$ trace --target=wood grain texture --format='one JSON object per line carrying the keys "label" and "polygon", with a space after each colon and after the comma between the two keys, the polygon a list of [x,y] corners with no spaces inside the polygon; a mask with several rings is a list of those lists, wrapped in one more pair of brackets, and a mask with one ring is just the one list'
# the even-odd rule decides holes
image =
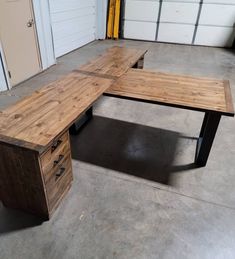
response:
{"label": "wood grain texture", "polygon": [[[70,188],[73,181],[71,152],[68,129],[79,117],[83,115],[102,94],[135,100],[160,104],[201,111],[214,111],[221,115],[234,116],[234,111],[229,81],[178,75],[142,70],[144,62],[144,55],[146,51],[115,47],[110,49],[103,55],[92,61],[88,64],[57,81],[48,85],[0,113],[0,198],[6,206],[22,209],[49,219]],[[129,69],[133,66],[137,69]]]}
{"label": "wood grain texture", "polygon": [[26,149],[27,149],[41,153],[45,150],[45,147],[40,145],[35,145],[35,144],[11,137],[4,135],[0,134],[0,143],[3,143],[16,146],[16,147],[20,147]]}
{"label": "wood grain texture", "polygon": [[0,198],[5,206],[17,209],[19,209],[39,215],[44,218],[49,219],[49,214],[47,200],[45,191],[45,187],[43,182],[37,153],[33,151],[14,146],[12,146],[1,143],[0,146]]}
{"label": "wood grain texture", "polygon": [[205,78],[185,76],[142,70],[131,69],[117,80],[115,82],[105,93],[112,96],[123,97],[142,101],[146,101],[189,109],[203,111],[215,111],[228,116],[234,116],[234,111],[232,105],[232,100],[230,88],[227,81]]}
{"label": "wood grain texture", "polygon": [[[48,201],[49,216],[51,217],[54,212],[59,205],[62,200],[66,195],[70,188],[72,184],[73,179],[72,166],[71,147],[70,146],[69,133],[68,131],[60,137],[63,141],[53,152],[53,158],[54,154],[62,152],[64,154],[64,158],[56,165],[48,171],[44,171],[42,172],[44,179]],[[48,152],[44,154],[43,158],[48,158]],[[49,161],[53,163],[55,161],[51,160]],[[64,170],[65,171],[61,171],[61,169]]]}
{"label": "wood grain texture", "polygon": [[230,84],[228,80],[225,80],[224,83],[225,99],[226,99],[227,111],[231,112],[229,113],[234,113],[234,107],[232,97],[230,86]]}
{"label": "wood grain texture", "polygon": [[[71,149],[69,139],[68,128],[91,107],[94,102],[109,88],[116,79],[130,67],[136,64],[142,66],[143,62],[143,51],[138,51],[120,48],[112,48],[104,58],[108,63],[104,62],[102,68],[94,71],[74,71],[65,77],[46,86],[0,113],[0,198],[6,206],[23,210],[34,213],[45,218],[49,219],[64,197],[70,188],[73,180],[72,169]],[[137,63],[140,57],[142,62]],[[96,65],[100,65],[95,60]],[[114,56],[110,56],[110,52]]]}
{"label": "wood grain texture", "polygon": [[139,60],[143,58],[147,50],[136,49],[120,47],[113,47],[108,49],[105,53],[97,58],[90,61],[89,63],[82,66],[78,69],[84,71],[102,74],[105,74],[111,76],[116,76],[118,77],[122,75],[130,68],[136,65],[136,64]]}
{"label": "wood grain texture", "polygon": [[54,173],[59,168],[66,158],[71,156],[69,136],[67,131],[66,133],[61,136],[57,141],[61,141],[60,145],[55,149],[50,147],[44,154],[40,156],[41,167],[44,180],[46,184]]}
{"label": "wood grain texture", "polygon": [[[57,169],[51,177],[46,185],[48,186],[46,187],[50,214],[56,209],[60,202],[63,198],[69,189],[71,185],[73,179],[72,172],[72,165],[70,157],[67,157],[63,162],[60,167],[59,169]],[[59,177],[55,175],[61,170],[60,168],[63,168],[64,170],[63,174]]]}
{"label": "wood grain texture", "polygon": [[[52,83],[12,106],[0,113],[0,135],[7,137],[10,139],[20,140],[20,144],[27,143],[31,143],[33,148],[33,146],[46,147],[63,131],[67,130],[69,126],[85,112],[103,93],[108,87],[112,84],[113,80],[109,79],[85,75],[77,72],[73,72],[67,76],[57,81]],[[5,139],[0,139],[0,141],[4,141]]]}
{"label": "wood grain texture", "polygon": [[[39,158],[37,152],[14,146],[7,144],[0,144],[0,198],[5,206],[26,211],[37,215],[45,219],[49,219],[69,189],[72,183],[73,177],[72,173],[71,152],[68,132],[66,132],[60,139],[64,140],[55,150],[51,148]],[[56,164],[53,162],[58,161],[59,153],[64,155],[63,159]],[[61,175],[58,175],[61,169],[65,168]]]}
{"label": "wood grain texture", "polygon": [[118,78],[117,76],[113,76],[108,74],[102,74],[95,72],[86,71],[77,69],[78,70],[74,70],[74,72],[77,72],[85,75],[98,77],[103,78],[114,80],[117,80]]}

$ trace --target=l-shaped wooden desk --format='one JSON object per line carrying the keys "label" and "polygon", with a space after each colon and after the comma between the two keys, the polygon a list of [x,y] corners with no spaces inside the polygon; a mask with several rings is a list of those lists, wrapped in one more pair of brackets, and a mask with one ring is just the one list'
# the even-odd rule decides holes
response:
{"label": "l-shaped wooden desk", "polygon": [[206,112],[197,146],[195,163],[200,166],[206,165],[209,154],[220,119],[222,115],[234,116],[232,98],[228,81],[204,78],[199,78],[160,73],[139,69],[143,67],[144,56],[147,50],[136,50],[127,48],[113,47],[104,54],[59,80],[43,88],[0,113],[0,198],[5,206],[24,210],[38,215],[47,219],[52,215],[69,189],[73,180],[72,171],[70,146],[68,129],[80,118],[91,115],[91,108],[94,102],[103,94],[116,97]]}

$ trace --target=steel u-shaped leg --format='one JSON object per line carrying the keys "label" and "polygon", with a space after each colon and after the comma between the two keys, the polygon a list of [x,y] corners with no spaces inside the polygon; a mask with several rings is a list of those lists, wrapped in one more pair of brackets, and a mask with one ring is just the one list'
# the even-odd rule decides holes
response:
{"label": "steel u-shaped leg", "polygon": [[221,114],[216,112],[206,112],[205,115],[202,126],[197,145],[195,160],[195,164],[199,166],[205,166],[207,162],[209,155],[216,133],[221,117]]}
{"label": "steel u-shaped leg", "polygon": [[70,134],[75,134],[79,133],[79,131],[86,123],[92,119],[93,115],[93,107],[90,107],[75,123],[71,126],[69,130]]}

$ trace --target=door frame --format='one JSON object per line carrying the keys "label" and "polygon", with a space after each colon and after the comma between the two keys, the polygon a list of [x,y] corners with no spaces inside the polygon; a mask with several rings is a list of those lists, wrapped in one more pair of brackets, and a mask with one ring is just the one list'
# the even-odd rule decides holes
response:
{"label": "door frame", "polygon": [[44,70],[55,64],[56,64],[56,60],[55,56],[53,40],[52,34],[52,30],[50,12],[49,0],[43,0],[45,1],[37,0],[32,0],[33,9],[36,25],[36,30],[38,42],[40,52],[42,67],[43,71]]}
{"label": "door frame", "polygon": [[[0,41],[0,70],[2,69],[4,75],[5,81],[5,83],[4,88],[6,88],[0,91],[9,90],[11,89],[9,78],[9,74],[8,76],[6,62],[4,54],[1,43],[1,39]],[[0,83],[2,83],[1,81]]]}
{"label": "door frame", "polygon": [[107,14],[108,0],[96,0],[96,17],[97,21],[96,34],[96,39],[98,40],[102,40],[106,38],[106,30]]}

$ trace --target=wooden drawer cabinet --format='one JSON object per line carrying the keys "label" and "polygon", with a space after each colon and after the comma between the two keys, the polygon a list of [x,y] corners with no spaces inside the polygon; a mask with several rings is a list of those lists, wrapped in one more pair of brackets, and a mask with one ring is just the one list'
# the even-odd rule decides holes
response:
{"label": "wooden drawer cabinet", "polygon": [[72,180],[73,180],[72,173],[71,159],[68,156],[58,169],[54,171],[53,176],[46,185],[46,188],[48,200],[50,214],[54,213],[53,212],[58,206],[61,200],[70,188]]}
{"label": "wooden drawer cabinet", "polygon": [[61,164],[68,156],[70,160],[70,146],[68,132],[66,132],[66,133],[54,141],[54,142],[45,153],[43,153],[40,157],[41,166],[44,179],[44,180],[47,184],[48,181],[59,167],[60,167]]}
{"label": "wooden drawer cabinet", "polygon": [[68,131],[57,138],[56,138],[50,146],[43,152],[41,154],[36,151],[3,143],[0,143],[0,168],[1,172],[0,185],[0,198],[5,206],[8,206],[12,208],[19,208],[24,210],[41,216],[48,220],[58,206],[60,202],[70,188],[73,179],[72,172],[71,154],[70,147],[69,136]]}
{"label": "wooden drawer cabinet", "polygon": [[48,205],[50,214],[56,209],[60,201],[67,192],[71,185],[72,179],[73,179],[72,174],[71,154],[70,147],[69,136],[67,131],[62,136],[55,140],[53,144],[49,148],[40,158],[41,167],[48,200]]}
{"label": "wooden drawer cabinet", "polygon": [[137,50],[129,48],[113,47],[101,56],[67,75],[35,92],[17,103],[0,112],[0,199],[6,207],[19,209],[36,214],[47,219],[51,216],[69,189],[73,179],[72,173],[71,154],[68,130],[77,120],[81,120],[77,125],[82,125],[87,119],[87,115],[91,116],[90,109],[96,100],[108,90],[117,78],[121,76],[131,67],[143,68],[143,58],[146,50]]}

